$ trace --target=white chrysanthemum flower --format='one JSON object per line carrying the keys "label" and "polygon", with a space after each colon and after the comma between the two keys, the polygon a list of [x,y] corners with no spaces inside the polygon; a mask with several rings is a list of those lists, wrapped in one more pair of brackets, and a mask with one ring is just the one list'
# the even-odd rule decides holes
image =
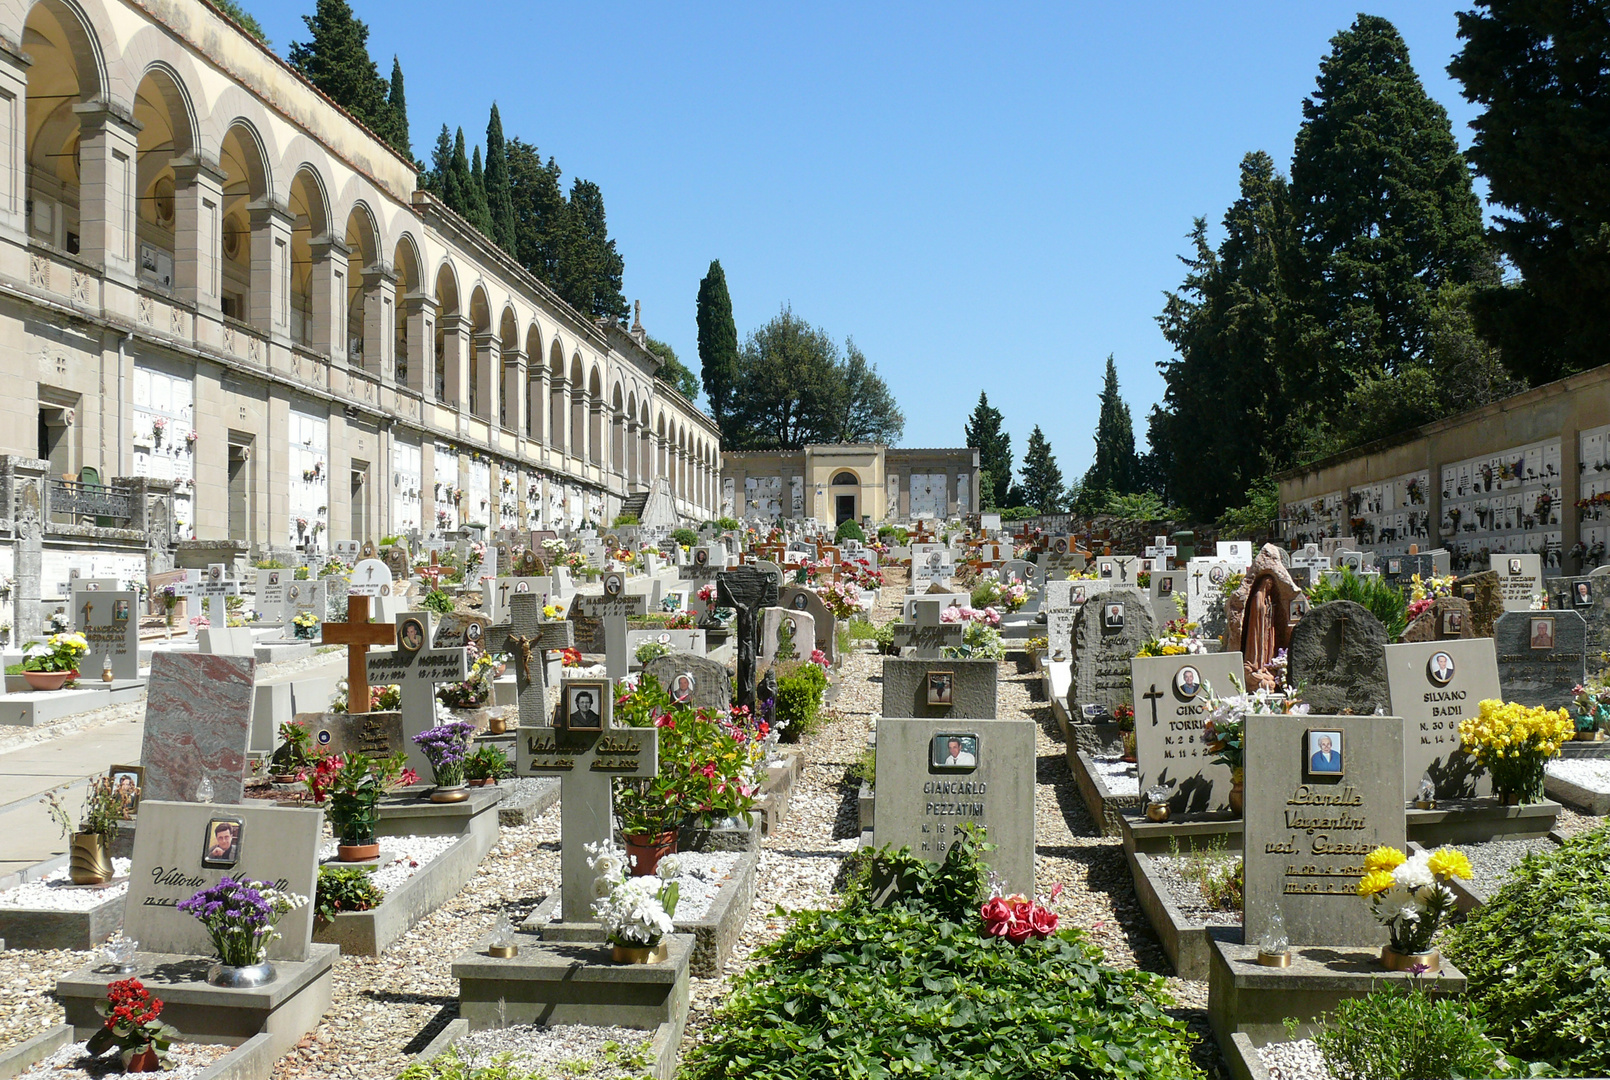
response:
{"label": "white chrysanthemum flower", "polygon": [[1410,890],[1415,890],[1432,885],[1436,879],[1429,867],[1429,855],[1422,853],[1407,860],[1393,871],[1394,879],[1399,887]]}

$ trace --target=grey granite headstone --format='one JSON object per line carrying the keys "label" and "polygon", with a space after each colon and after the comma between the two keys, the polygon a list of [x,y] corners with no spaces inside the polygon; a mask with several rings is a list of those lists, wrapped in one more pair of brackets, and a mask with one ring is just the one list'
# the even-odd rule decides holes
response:
{"label": "grey granite headstone", "polygon": [[813,590],[796,586],[785,586],[779,590],[778,606],[789,609],[804,611],[813,617],[816,639],[815,647],[823,651],[831,664],[837,659],[836,619],[817,593]]}
{"label": "grey granite headstone", "polygon": [[1134,696],[1137,770],[1141,794],[1157,784],[1173,788],[1168,801],[1173,813],[1199,813],[1228,810],[1232,780],[1230,766],[1214,763],[1202,735],[1210,692],[1225,696],[1236,693],[1232,680],[1241,678],[1243,661],[1239,651],[1208,654],[1136,658],[1131,661]]}
{"label": "grey granite headstone", "polygon": [[[763,608],[762,629],[762,655],[765,660],[809,660],[815,645],[814,621],[809,613],[804,611],[793,611],[780,607]],[[793,656],[779,658],[777,654],[784,624],[790,628]]]}
{"label": "grey granite headstone", "polygon": [[1404,718],[1405,800],[1414,797],[1423,776],[1431,777],[1438,800],[1491,795],[1491,779],[1461,747],[1459,722],[1478,715],[1480,702],[1501,697],[1493,639],[1481,638],[1387,645],[1385,650],[1391,713]]}
{"label": "grey granite headstone", "polygon": [[364,657],[370,686],[396,684],[400,686],[402,723],[409,757],[408,765],[424,776],[431,775],[428,759],[414,742],[412,737],[436,725],[435,690],[439,683],[464,681],[468,674],[467,651],[461,648],[426,648],[432,637],[434,612],[410,611],[397,616],[397,647],[389,650],[372,650]]}
{"label": "grey granite headstone", "polygon": [[254,658],[161,652],[153,656],[147,694],[141,761],[145,771],[144,799],[191,802],[204,775],[213,782],[215,804],[237,804],[242,799],[253,706]]}
{"label": "grey granite headstone", "polygon": [[1583,617],[1586,625],[1586,668],[1589,676],[1600,676],[1610,664],[1610,583],[1603,575],[1584,577],[1566,577],[1551,580],[1551,606],[1558,609],[1575,611]]}
{"label": "grey granite headstone", "polygon": [[[989,659],[928,659],[885,657],[883,663],[882,716],[897,718],[993,719],[998,716],[997,699],[998,664]],[[930,673],[948,674],[949,678],[934,685],[935,694],[930,694]],[[948,683],[950,701],[944,702],[942,691]]]}
{"label": "grey granite headstone", "polygon": [[297,629],[293,621],[297,615],[310,612],[322,623],[326,615],[325,580],[290,580],[285,583],[285,599],[282,616],[284,639],[295,639]]}
{"label": "grey granite headstone", "polygon": [[1549,610],[1545,611],[1507,611],[1496,620],[1494,634],[1499,682],[1504,700],[1530,706],[1564,707],[1574,698],[1574,687],[1586,680],[1586,623],[1576,611]]}
{"label": "grey granite headstone", "polygon": [[[1119,705],[1130,700],[1130,662],[1147,640],[1158,636],[1159,629],[1148,596],[1137,588],[1119,585],[1083,605],[1074,622],[1073,635],[1074,676],[1070,696],[1078,706],[1076,712],[1093,719],[1108,715]],[[1121,619],[1114,619],[1114,607],[1120,609]]]}
{"label": "grey granite headstone", "polygon": [[1534,554],[1492,554],[1491,559],[1491,568],[1498,576],[1499,590],[1505,612],[1524,611],[1532,607],[1535,598],[1545,594],[1541,556]]}
{"label": "grey granite headstone", "polygon": [[139,675],[139,615],[137,594],[133,591],[103,590],[99,591],[75,591],[73,596],[75,623],[89,644],[89,650],[81,664],[83,678],[87,681],[100,678],[105,662],[109,657],[114,679],[135,680]]}
{"label": "grey granite headstone", "polygon": [[1318,713],[1339,713],[1345,710],[1365,716],[1387,706],[1388,698],[1383,649],[1388,640],[1384,626],[1366,608],[1352,601],[1334,601],[1312,608],[1292,631],[1288,670],[1291,684],[1302,687],[1302,698]]}
{"label": "grey granite headstone", "polygon": [[432,644],[436,649],[461,648],[473,644],[479,647],[483,646],[485,633],[492,621],[485,615],[455,611],[441,616],[435,629]]}
{"label": "grey granite headstone", "polygon": [[[1252,714],[1245,723],[1244,889],[1244,943],[1258,945],[1278,904],[1291,945],[1360,947],[1386,943],[1386,932],[1356,893],[1364,856],[1379,845],[1405,849],[1403,722],[1398,717]],[[1319,736],[1328,733],[1340,758],[1341,772],[1315,772],[1312,767]]]}
{"label": "grey granite headstone", "polygon": [[[313,927],[312,903],[324,816],[321,810],[278,808],[260,804],[220,805],[142,799],[135,837],[123,928],[125,935],[138,941],[141,951],[211,957],[217,955],[202,921],[176,907],[199,890],[216,884],[225,876],[263,881],[311,901],[283,916],[276,925],[279,936],[269,947],[268,959],[298,962],[307,959]],[[223,860],[210,858],[213,824],[221,818],[238,824],[238,838]]]}
{"label": "grey granite headstone", "polygon": [[690,694],[687,703],[696,708],[708,708],[725,712],[732,705],[731,686],[733,677],[724,665],[703,656],[684,653],[674,653],[652,660],[644,669],[646,674],[651,675],[673,696],[683,693]]}
{"label": "grey granite headstone", "polygon": [[1474,637],[1474,623],[1470,603],[1460,596],[1439,597],[1407,626],[1402,637],[1402,642],[1418,642],[1466,639]]}
{"label": "grey granite headstone", "polygon": [[[995,848],[980,855],[1002,877],[1006,891],[1034,895],[1034,783],[1028,782],[1035,770],[1035,725],[1029,720],[971,719],[886,719],[879,724],[876,752],[877,804],[873,842],[878,846],[909,847],[913,854],[930,861],[942,861],[963,822],[987,828],[987,840]],[[950,737],[956,737],[961,748],[956,764],[949,764]]]}

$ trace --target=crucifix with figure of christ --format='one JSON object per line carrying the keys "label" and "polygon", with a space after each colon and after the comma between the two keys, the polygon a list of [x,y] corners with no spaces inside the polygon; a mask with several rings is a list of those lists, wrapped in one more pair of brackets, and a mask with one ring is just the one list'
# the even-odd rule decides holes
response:
{"label": "crucifix with figure of christ", "polygon": [[338,644],[347,646],[348,670],[348,713],[366,713],[370,711],[370,688],[368,679],[367,658],[369,646],[390,646],[396,643],[396,629],[394,625],[370,622],[370,599],[368,595],[349,594],[346,623],[330,622],[323,624],[322,640],[326,644]]}
{"label": "crucifix with figure of christ", "polygon": [[544,622],[538,596],[528,593],[514,595],[511,601],[509,622],[490,627],[486,633],[486,645],[492,652],[512,654],[515,667],[520,727],[548,726],[546,687],[546,656],[549,651],[572,647],[574,640],[574,624],[566,620]]}

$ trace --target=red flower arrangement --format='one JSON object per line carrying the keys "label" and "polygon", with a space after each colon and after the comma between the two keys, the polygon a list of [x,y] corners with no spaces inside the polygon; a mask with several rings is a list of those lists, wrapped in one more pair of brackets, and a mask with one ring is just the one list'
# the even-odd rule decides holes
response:
{"label": "red flower arrangement", "polygon": [[162,1001],[152,996],[138,979],[128,979],[109,984],[106,999],[96,1004],[96,1011],[105,1018],[105,1025],[89,1039],[86,1048],[91,1055],[97,1056],[118,1047],[126,1071],[141,1072],[159,1070],[178,1031],[158,1020],[163,1007]]}
{"label": "red flower arrangement", "polygon": [[[1007,896],[992,898],[981,907],[980,912],[986,934],[993,936],[1003,936],[1013,944],[1021,944],[1032,937],[1043,941],[1057,931],[1059,916],[1037,902],[1028,900],[1019,893]],[[1053,903],[1063,888],[1060,883],[1052,889],[1049,899]]]}

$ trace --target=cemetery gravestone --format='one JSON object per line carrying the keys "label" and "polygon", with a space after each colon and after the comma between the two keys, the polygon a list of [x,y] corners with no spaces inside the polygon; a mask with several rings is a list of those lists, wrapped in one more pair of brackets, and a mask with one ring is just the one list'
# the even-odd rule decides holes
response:
{"label": "cemetery gravestone", "polygon": [[1438,800],[1491,795],[1491,780],[1461,748],[1459,722],[1478,715],[1480,701],[1501,697],[1494,642],[1486,638],[1388,645],[1385,649],[1391,713],[1404,720],[1404,799],[1414,798],[1423,777],[1430,776]]}
{"label": "cemetery gravestone", "polygon": [[1119,586],[1101,595],[1098,601],[1086,603],[1075,618],[1073,628],[1074,679],[1070,696],[1078,702],[1077,711],[1070,706],[1070,712],[1092,719],[1110,716],[1119,705],[1131,700],[1130,662],[1147,640],[1158,636],[1158,627],[1149,600],[1138,588]]}
{"label": "cemetery gravestone", "polygon": [[759,637],[758,615],[761,609],[776,605],[778,596],[777,584],[771,576],[751,567],[740,567],[717,575],[717,605],[733,609],[736,617],[737,659],[736,704],[754,709],[756,702],[756,666]]}
{"label": "cemetery gravestone", "polygon": [[293,572],[287,569],[257,570],[254,606],[259,622],[266,624],[285,623],[285,596],[286,584],[293,578]]}
{"label": "cemetery gravestone", "polygon": [[547,652],[571,647],[573,643],[573,624],[567,621],[545,621],[537,598],[529,594],[516,594],[510,604],[510,622],[490,627],[486,635],[488,648],[495,652],[509,654],[515,669],[519,726],[545,726],[549,724],[546,682]]}
{"label": "cemetery gravestone", "polygon": [[1230,562],[1220,559],[1193,559],[1187,563],[1185,590],[1187,601],[1187,620],[1198,624],[1201,634],[1208,638],[1219,638],[1225,631],[1225,596],[1222,586],[1237,572]]}
{"label": "cemetery gravestone", "polygon": [[356,753],[382,759],[407,748],[400,712],[365,712],[361,713],[308,713],[297,717],[295,722],[309,731],[313,750],[331,755]]}
{"label": "cemetery gravestone", "polygon": [[1164,626],[1183,617],[1175,597],[1184,596],[1189,578],[1187,570],[1160,570],[1152,572],[1148,588],[1148,592],[1155,616],[1159,624]]}
{"label": "cemetery gravestone", "polygon": [[693,653],[702,654],[705,650],[705,631],[682,629],[677,630],[651,629],[628,630],[626,634],[626,647],[628,656],[633,658],[634,664],[637,651],[645,643],[656,642],[665,646],[674,652]]}
{"label": "cemetery gravestone", "polygon": [[1134,658],[1131,663],[1134,696],[1137,773],[1142,794],[1154,786],[1166,785],[1172,788],[1168,801],[1172,812],[1194,814],[1228,810],[1232,778],[1230,766],[1214,763],[1202,736],[1203,724],[1209,712],[1208,699],[1213,692],[1225,696],[1235,693],[1233,682],[1242,674],[1242,657],[1236,652],[1208,654]]}
{"label": "cemetery gravestone", "polygon": [[1411,622],[1401,637],[1404,642],[1415,642],[1468,639],[1474,637],[1473,619],[1469,602],[1459,597],[1437,597],[1432,604]]}
{"label": "cemetery gravestone", "polygon": [[1498,677],[1503,700],[1529,706],[1564,707],[1574,698],[1574,688],[1586,680],[1586,623],[1576,611],[1549,610],[1545,611],[1509,611],[1500,616],[1495,625],[1494,639],[1497,655]]}
{"label": "cemetery gravestone", "polygon": [[785,586],[779,590],[778,606],[791,610],[804,612],[810,615],[813,621],[815,637],[815,648],[824,652],[830,664],[836,662],[837,654],[836,631],[836,619],[818,594],[810,589],[793,586]]}
{"label": "cemetery gravestone", "polygon": [[491,625],[491,620],[485,615],[454,611],[440,616],[431,644],[436,649],[463,648],[473,644],[479,648],[483,645],[486,631]]}
{"label": "cemetery gravestone", "polygon": [[1455,583],[1455,594],[1470,604],[1472,620],[1472,632],[1476,637],[1493,637],[1496,620],[1505,610],[1502,599],[1498,575],[1493,571],[1489,570],[1458,579]]}
{"label": "cemetery gravestone", "polygon": [[1035,727],[1031,721],[990,719],[886,719],[879,724],[876,752],[877,804],[873,843],[907,848],[927,861],[942,861],[964,823],[985,827],[994,849],[980,855],[1003,880],[1005,892],[1034,895],[1034,785],[1023,781],[1035,768]]}
{"label": "cemetery gravestone", "polygon": [[[140,827],[135,834],[123,929],[128,937],[137,940],[142,951],[210,957],[217,953],[201,920],[176,907],[199,890],[217,884],[225,875],[262,881],[311,900],[315,892],[318,847],[325,815],[316,809],[291,809],[249,804],[224,806],[141,798]],[[268,950],[268,959],[299,963],[308,959],[314,907],[309,902],[283,916],[276,925],[277,935]],[[210,858],[213,828],[221,819],[235,824],[234,841],[226,859]]]}
{"label": "cemetery gravestone", "polygon": [[995,661],[984,659],[926,659],[886,657],[883,662],[882,716],[907,718],[993,719],[997,717],[997,667]]}
{"label": "cemetery gravestone", "polygon": [[86,639],[89,649],[81,664],[81,677],[85,682],[98,678],[109,659],[113,678],[123,680],[136,680],[139,675],[139,622],[136,593],[132,591],[108,590],[104,591],[78,591],[74,593],[75,623]]}
{"label": "cemetery gravestone", "polygon": [[1533,554],[1507,555],[1494,553],[1491,557],[1491,568],[1498,576],[1499,593],[1505,611],[1524,611],[1533,607],[1535,599],[1545,594],[1541,556]]}
{"label": "cemetery gravestone", "polygon": [[462,648],[430,648],[433,612],[413,611],[398,615],[396,623],[396,648],[389,651],[369,653],[366,659],[368,678],[372,685],[400,685],[401,716],[409,759],[408,765],[424,776],[430,775],[430,766],[422,751],[413,741],[414,736],[434,726],[436,722],[435,689],[437,684],[464,681],[468,674],[467,651]]}
{"label": "cemetery gravestone", "polygon": [[675,699],[698,709],[712,709],[724,714],[732,705],[731,689],[732,679],[725,666],[702,656],[690,654],[673,654],[651,660],[645,667],[645,673],[653,677]]}
{"label": "cemetery gravestone", "polygon": [[1584,618],[1586,641],[1585,647],[1587,672],[1590,677],[1600,677],[1610,664],[1610,583],[1603,576],[1558,578],[1555,587],[1558,591],[1553,606],[1561,610],[1574,610]]}
{"label": "cemetery gravestone", "polygon": [[285,585],[285,601],[283,607],[283,639],[297,639],[297,630],[294,621],[297,616],[310,613],[322,623],[326,613],[325,580],[289,580]]}
{"label": "cemetery gravestone", "polygon": [[912,605],[914,614],[913,623],[894,625],[893,643],[903,653],[908,648],[912,650],[912,655],[921,658],[936,658],[942,655],[941,649],[960,647],[963,642],[964,626],[962,622],[944,622],[942,616],[944,607],[938,599],[919,599]]}
{"label": "cemetery gravestone", "polygon": [[1388,697],[1384,653],[1388,640],[1385,628],[1366,608],[1352,601],[1339,600],[1314,607],[1292,631],[1289,658],[1289,682],[1303,687],[1302,698],[1316,712],[1330,714],[1346,711],[1365,716],[1388,706]]}
{"label": "cemetery gravestone", "polygon": [[630,674],[630,658],[626,642],[628,618],[647,614],[649,599],[641,594],[628,594],[625,590],[625,576],[618,571],[602,575],[603,596],[579,595],[572,606],[572,613],[598,622],[609,677],[614,683]]}
{"label": "cemetery gravestone", "polygon": [[193,801],[203,776],[212,782],[215,803],[236,804],[242,799],[252,712],[255,662],[254,658],[167,652],[154,654],[148,685],[141,760],[145,773],[142,798],[161,801]]}
{"label": "cemetery gravestone", "polygon": [[[1400,717],[1251,714],[1244,728],[1246,784],[1244,816],[1244,943],[1259,944],[1278,906],[1292,946],[1364,946],[1385,943],[1387,935],[1356,891],[1364,856],[1378,846],[1407,847],[1402,785],[1404,728]],[[1315,771],[1322,738],[1328,740],[1338,771]]]}

